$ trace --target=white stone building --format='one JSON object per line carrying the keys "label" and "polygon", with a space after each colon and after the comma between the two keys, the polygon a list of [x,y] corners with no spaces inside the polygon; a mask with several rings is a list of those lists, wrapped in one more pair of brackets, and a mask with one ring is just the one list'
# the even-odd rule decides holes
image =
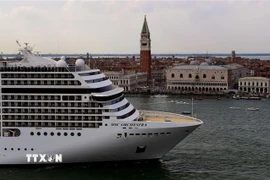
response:
{"label": "white stone building", "polygon": [[147,84],[147,73],[141,73],[141,72],[129,74],[125,74],[124,71],[120,72],[110,71],[105,71],[104,74],[112,81],[114,85],[121,87],[123,87],[126,92],[128,91],[132,91],[141,86],[143,86]]}
{"label": "white stone building", "polygon": [[256,94],[265,94],[263,95],[269,94],[270,83],[270,79],[263,77],[246,77],[244,78],[240,78],[239,81],[238,87],[239,92],[253,93]]}
{"label": "white stone building", "polygon": [[[202,93],[209,94],[222,93],[223,91],[228,89],[228,69],[224,67],[220,66],[209,65],[206,61],[200,65],[187,65],[177,66],[170,69],[166,71],[167,90],[179,92],[184,93]],[[193,62],[190,64],[194,64]]]}

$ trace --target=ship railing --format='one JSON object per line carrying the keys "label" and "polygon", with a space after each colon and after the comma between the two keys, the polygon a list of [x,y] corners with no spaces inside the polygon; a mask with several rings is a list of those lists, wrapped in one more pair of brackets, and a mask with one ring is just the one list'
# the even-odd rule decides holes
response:
{"label": "ship railing", "polygon": [[143,117],[147,116],[158,117],[173,118],[186,118],[191,119],[195,121],[201,122],[202,121],[194,117],[188,116],[183,115],[169,112],[154,111],[148,110],[139,110],[143,116]]}

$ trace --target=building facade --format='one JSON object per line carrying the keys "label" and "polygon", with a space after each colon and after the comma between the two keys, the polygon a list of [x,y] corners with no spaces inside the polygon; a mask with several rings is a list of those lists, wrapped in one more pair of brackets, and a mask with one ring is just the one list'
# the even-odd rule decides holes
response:
{"label": "building facade", "polygon": [[239,87],[238,89],[240,93],[250,93],[260,95],[258,94],[265,95],[269,94],[270,86],[270,80],[269,78],[261,77],[246,77],[244,78],[240,78],[239,81]]}
{"label": "building facade", "polygon": [[229,89],[238,89],[238,83],[239,79],[245,77],[249,76],[250,70],[248,68],[236,63],[231,63],[233,64],[224,65],[222,66],[228,69],[228,83]]}
{"label": "building facade", "polygon": [[124,88],[124,91],[128,92],[133,91],[142,86],[145,86],[147,83],[147,73],[141,73],[141,72],[130,74],[125,74],[124,71],[120,72],[110,71],[105,71],[104,73],[112,82],[115,86],[118,86]]}
{"label": "building facade", "polygon": [[147,74],[148,82],[151,78],[151,44],[150,33],[147,22],[146,17],[147,16],[145,16],[143,25],[141,33],[140,46],[140,62],[141,72],[146,72]]}
{"label": "building facade", "polygon": [[170,69],[166,71],[167,90],[176,92],[185,93],[195,93],[210,94],[223,93],[223,91],[228,89],[228,69],[224,67],[220,66],[210,66],[203,63],[200,65],[187,65],[177,66]]}

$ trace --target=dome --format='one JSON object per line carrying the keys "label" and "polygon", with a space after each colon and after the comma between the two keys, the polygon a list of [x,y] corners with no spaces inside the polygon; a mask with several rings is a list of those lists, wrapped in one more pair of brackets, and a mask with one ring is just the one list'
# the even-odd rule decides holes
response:
{"label": "dome", "polygon": [[85,63],[83,59],[77,59],[75,63],[76,67],[77,66],[83,67],[85,64]]}
{"label": "dome", "polygon": [[211,59],[205,59],[205,63],[206,62],[210,65],[212,65],[213,64]]}
{"label": "dome", "polygon": [[210,65],[206,62],[203,62],[199,65],[202,66],[208,66]]}
{"label": "dome", "polygon": [[200,63],[196,60],[192,61],[191,60],[190,65],[198,65]]}
{"label": "dome", "polygon": [[64,60],[65,62],[65,56],[61,56],[61,60]]}
{"label": "dome", "polygon": [[56,64],[56,67],[67,67],[67,63],[63,60],[59,60]]}

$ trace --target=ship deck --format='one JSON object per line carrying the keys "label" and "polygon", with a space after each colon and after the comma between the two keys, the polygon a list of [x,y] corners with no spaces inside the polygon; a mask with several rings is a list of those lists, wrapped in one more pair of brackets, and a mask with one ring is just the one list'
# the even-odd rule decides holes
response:
{"label": "ship deck", "polygon": [[185,123],[192,124],[197,123],[195,124],[202,123],[202,121],[194,117],[182,115],[180,114],[171,113],[167,112],[155,111],[148,111],[140,110],[141,114],[143,117],[143,121],[158,122],[164,122],[181,123]]}

